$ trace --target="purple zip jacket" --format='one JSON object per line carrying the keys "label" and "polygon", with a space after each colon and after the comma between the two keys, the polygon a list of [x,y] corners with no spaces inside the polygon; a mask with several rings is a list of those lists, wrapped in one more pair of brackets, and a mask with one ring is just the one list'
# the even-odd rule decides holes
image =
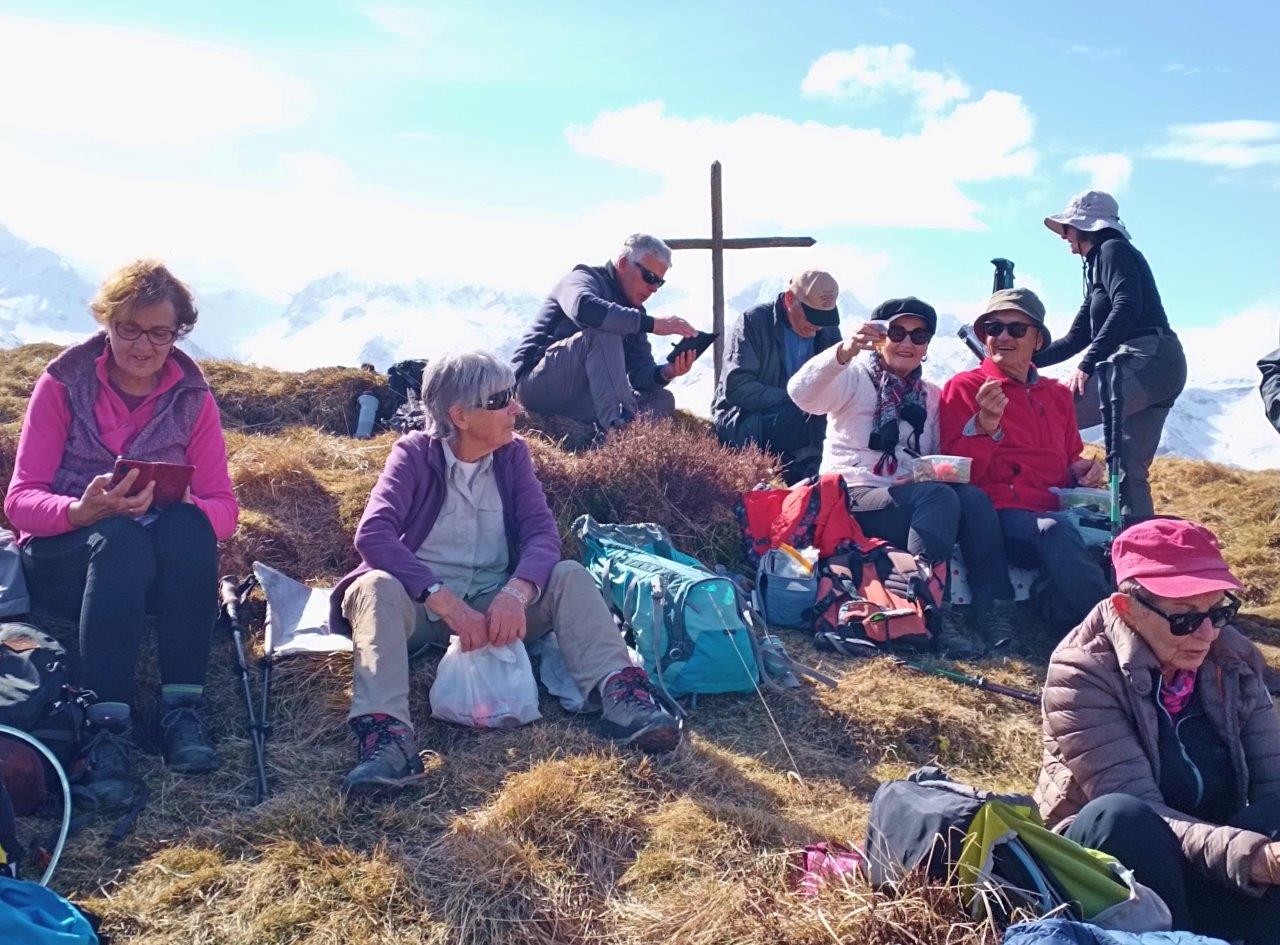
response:
{"label": "purple zip jacket", "polygon": [[[398,579],[413,600],[421,597],[426,588],[438,580],[430,568],[415,555],[439,516],[446,495],[445,464],[442,442],[422,432],[412,432],[397,440],[371,493],[355,535],[354,544],[363,561],[340,581],[331,596],[329,622],[331,631],[350,635],[350,626],[341,611],[345,590],[356,578],[370,570],[384,570]],[[518,437],[493,452],[493,467],[501,500],[510,560],[516,563],[512,575],[545,590],[553,567],[561,560],[561,544],[557,526],[523,438]]]}

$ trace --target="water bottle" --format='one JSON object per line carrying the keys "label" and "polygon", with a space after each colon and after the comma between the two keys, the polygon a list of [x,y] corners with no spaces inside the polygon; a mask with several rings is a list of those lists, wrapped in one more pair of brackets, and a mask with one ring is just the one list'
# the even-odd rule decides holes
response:
{"label": "water bottle", "polygon": [[355,438],[363,439],[371,438],[379,402],[375,394],[367,391],[357,398],[359,413],[355,434]]}

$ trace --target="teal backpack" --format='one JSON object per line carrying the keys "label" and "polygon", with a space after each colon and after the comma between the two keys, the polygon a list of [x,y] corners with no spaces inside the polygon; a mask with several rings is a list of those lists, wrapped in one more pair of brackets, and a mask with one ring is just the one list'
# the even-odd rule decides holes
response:
{"label": "teal backpack", "polygon": [[580,540],[583,564],[595,579],[613,613],[633,635],[636,648],[651,679],[670,697],[754,691],[760,679],[755,641],[742,616],[747,606],[737,586],[727,577],[714,574],[700,562],[674,548],[665,530],[656,524],[611,525],[598,523],[585,514],[576,520],[573,527]]}

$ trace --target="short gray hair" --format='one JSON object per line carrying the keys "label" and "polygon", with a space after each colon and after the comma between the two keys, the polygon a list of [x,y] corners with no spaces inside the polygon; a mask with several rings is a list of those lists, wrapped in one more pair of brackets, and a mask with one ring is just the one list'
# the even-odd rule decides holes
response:
{"label": "short gray hair", "polygon": [[487,351],[473,351],[446,354],[431,361],[424,372],[422,387],[422,399],[427,414],[426,431],[429,435],[452,442],[456,437],[458,432],[449,415],[449,409],[454,406],[474,409],[490,396],[513,387],[515,380],[512,368]]}
{"label": "short gray hair", "polygon": [[618,259],[625,258],[632,262],[639,262],[648,256],[652,256],[668,267],[672,264],[672,252],[665,242],[654,236],[642,233],[634,233],[625,238]]}

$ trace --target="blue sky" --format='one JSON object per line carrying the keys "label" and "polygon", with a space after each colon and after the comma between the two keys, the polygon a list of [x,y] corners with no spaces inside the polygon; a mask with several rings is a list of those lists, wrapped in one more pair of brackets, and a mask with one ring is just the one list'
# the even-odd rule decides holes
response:
{"label": "blue sky", "polygon": [[[1274,45],[1280,16],[1270,4],[968,4],[786,3],[604,4],[596,3],[6,2],[0,2],[0,224],[62,253],[92,277],[139,253],[162,255],[197,283],[241,285],[282,296],[339,267],[391,276],[479,281],[538,292],[574,261],[604,259],[625,232],[648,228],[667,236],[704,234],[708,161],[723,160],[729,235],[808,233],[820,239],[814,251],[740,254],[730,262],[730,284],[811,264],[826,265],[869,306],[889,295],[914,293],[952,311],[974,310],[990,285],[990,256],[1008,255],[1061,323],[1081,296],[1079,265],[1040,221],[1092,182],[1114,188],[1137,245],[1148,255],[1174,323],[1203,326],[1243,312],[1280,310],[1280,270],[1273,222],[1280,210],[1280,76]],[[707,268],[701,255],[678,257],[672,295],[700,307]]]}

